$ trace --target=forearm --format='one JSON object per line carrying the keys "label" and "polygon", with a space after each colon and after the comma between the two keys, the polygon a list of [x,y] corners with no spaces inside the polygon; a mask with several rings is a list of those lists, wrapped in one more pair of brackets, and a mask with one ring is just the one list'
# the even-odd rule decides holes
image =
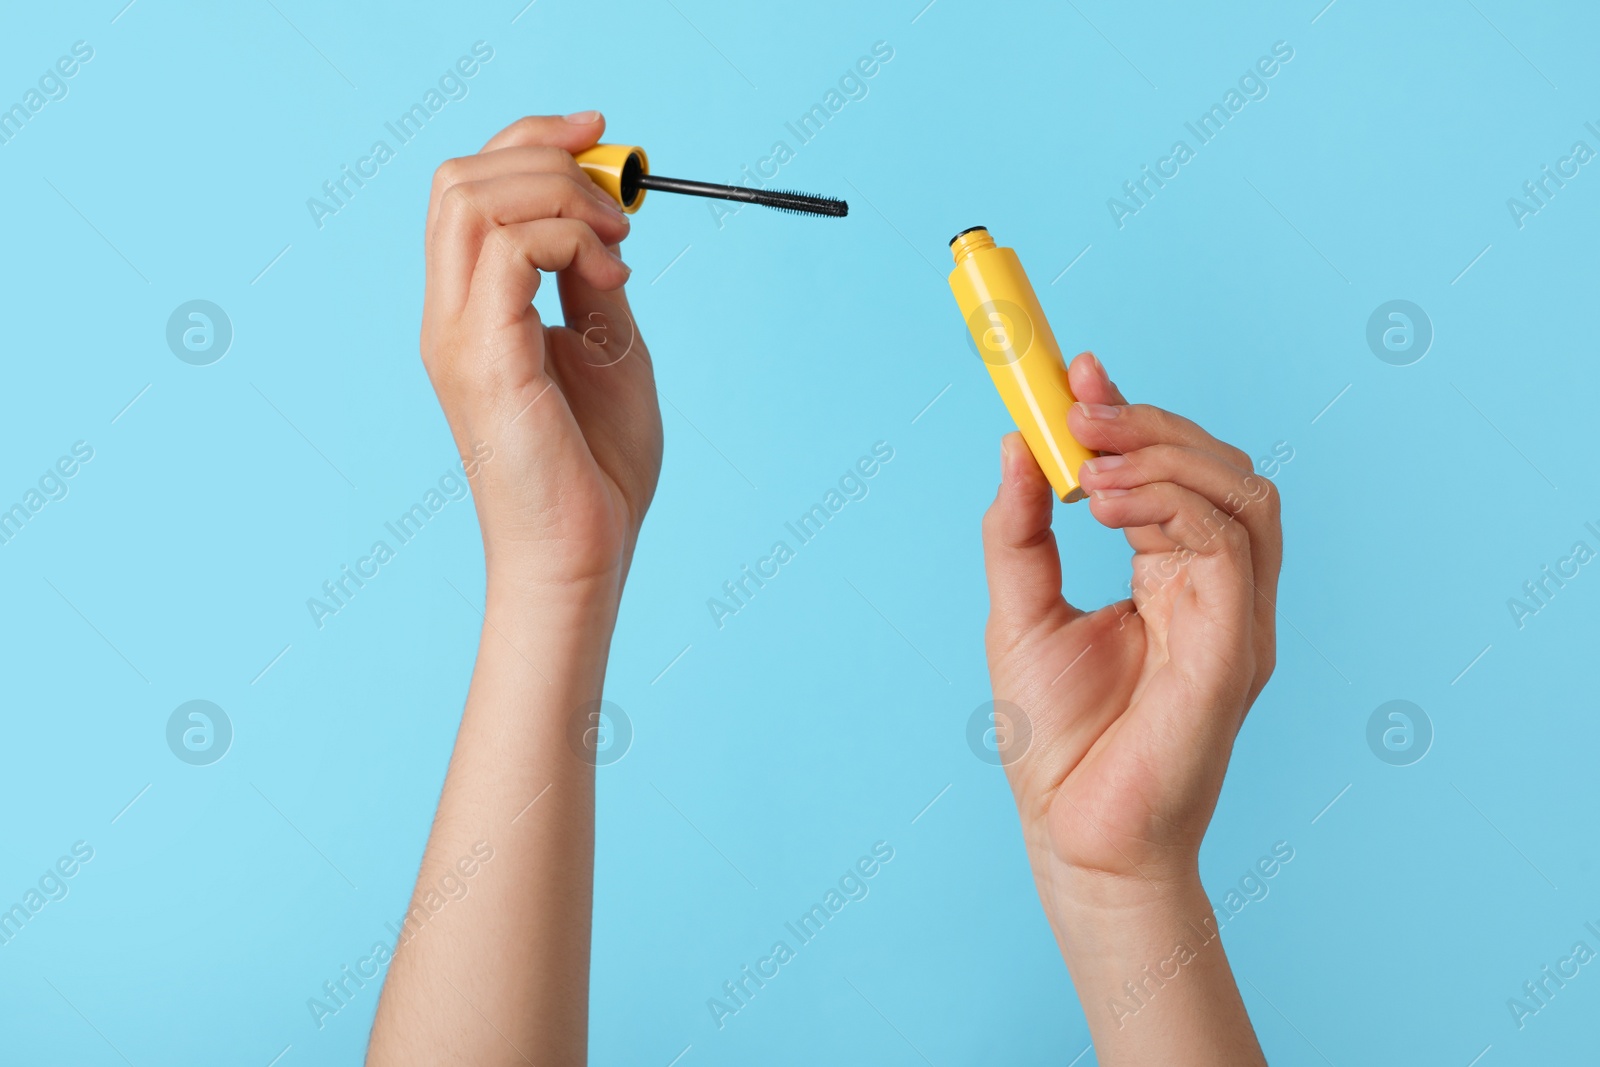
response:
{"label": "forearm", "polygon": [[[491,582],[477,665],[416,889],[375,1022],[370,1064],[582,1064],[585,1059],[593,867],[594,767],[572,748],[573,726],[584,705],[600,699],[616,597],[602,591],[531,594]],[[453,900],[440,886],[464,886]]]}
{"label": "forearm", "polygon": [[1180,1063],[1197,1067],[1243,1067],[1266,1064],[1231,972],[1212,910],[1197,874],[1161,884],[1081,873],[1058,873],[1039,881],[1047,911],[1087,1018],[1099,1063],[1105,1066]]}

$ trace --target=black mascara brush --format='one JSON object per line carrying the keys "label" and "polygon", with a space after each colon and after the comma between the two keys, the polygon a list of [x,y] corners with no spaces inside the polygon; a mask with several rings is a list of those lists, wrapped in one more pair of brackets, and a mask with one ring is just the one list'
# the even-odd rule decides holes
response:
{"label": "black mascara brush", "polygon": [[633,213],[642,205],[645,191],[652,190],[756,204],[796,213],[838,217],[847,216],[849,204],[839,199],[785,191],[767,190],[672,178],[650,174],[645,150],[636,146],[602,144],[578,154],[575,158],[579,165],[597,185],[619,203],[625,213]]}
{"label": "black mascara brush", "polygon": [[786,191],[765,190],[680,179],[644,174],[637,180],[638,188],[645,190],[655,190],[757,204],[791,212],[839,217],[847,216],[848,206],[845,200]]}

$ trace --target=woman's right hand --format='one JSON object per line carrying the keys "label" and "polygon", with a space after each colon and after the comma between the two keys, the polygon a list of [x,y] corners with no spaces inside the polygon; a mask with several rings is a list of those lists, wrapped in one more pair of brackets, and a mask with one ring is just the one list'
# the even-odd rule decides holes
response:
{"label": "woman's right hand", "polygon": [[[491,586],[507,581],[524,590],[547,591],[580,587],[582,595],[618,595],[661,466],[662,430],[650,356],[635,327],[623,288],[630,272],[617,253],[630,224],[618,206],[585,175],[572,156],[598,143],[606,124],[597,111],[572,115],[524,117],[497,134],[475,155],[449,160],[435,174],[426,226],[427,277],[421,338],[423,361],[472,480]],[[545,325],[532,303],[545,271],[556,271],[565,325]]]}

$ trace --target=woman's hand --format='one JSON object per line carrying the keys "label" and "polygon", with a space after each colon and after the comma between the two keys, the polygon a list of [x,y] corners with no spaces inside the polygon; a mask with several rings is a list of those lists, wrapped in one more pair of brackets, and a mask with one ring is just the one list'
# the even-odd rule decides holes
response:
{"label": "woman's hand", "polygon": [[1081,401],[1070,413],[1070,428],[1081,444],[1107,454],[1086,464],[1081,475],[1093,515],[1104,526],[1123,529],[1132,549],[1132,598],[1086,613],[1062,599],[1060,562],[1050,524],[1054,505],[1049,485],[1018,434],[1003,441],[1004,481],[984,523],[986,558],[992,601],[986,638],[995,698],[1020,708],[1032,733],[1028,748],[1007,764],[1026,830],[1037,855],[1063,868],[1136,880],[1169,880],[1192,874],[1235,738],[1248,708],[1274,668],[1274,596],[1281,553],[1277,492],[1270,481],[1253,473],[1249,457],[1179,417],[1153,407],[1127,404],[1093,355],[1085,353],[1070,367],[1070,384]]}
{"label": "woman's hand", "polygon": [[[446,161],[433,182],[426,232],[427,278],[421,345],[423,360],[473,480],[491,584],[534,590],[579,586],[618,593],[659,474],[663,438],[650,356],[635,327],[622,286],[630,274],[617,252],[630,227],[626,215],[579,169],[572,156],[600,140],[605,120],[593,111],[566,117],[525,117],[499,133],[476,155]],[[545,325],[532,304],[543,271],[556,271],[565,325]]]}
{"label": "woman's hand", "polygon": [[[586,1061],[594,806],[594,752],[584,747],[597,716],[621,587],[660,468],[662,438],[651,364],[621,290],[629,272],[615,252],[630,228],[624,215],[587,179],[570,155],[596,143],[604,127],[597,112],[523,119],[501,132],[477,155],[444,163],[433,185],[427,225],[427,282],[422,335],[422,356],[471,477],[485,546],[488,591],[478,658],[433,827],[372,1032],[368,1064],[578,1065]],[[543,271],[556,271],[566,326],[546,326],[531,305]],[[441,906],[438,889],[472,877],[471,903]]]}
{"label": "woman's hand", "polygon": [[[1104,453],[1081,470],[1091,512],[1102,525],[1123,530],[1132,549],[1132,598],[1086,613],[1061,597],[1061,563],[1050,527],[1054,502],[1049,484],[1018,434],[1003,441],[1003,482],[983,525],[991,604],[986,638],[997,719],[1013,747],[1001,746],[1039,889],[1093,1026],[1116,1020],[1116,1037],[1095,1029],[1101,1062],[1153,1062],[1167,1051],[1161,1045],[1119,1045],[1127,1018],[1141,1009],[1119,986],[1173,953],[1174,941],[1186,937],[1198,957],[1217,930],[1198,877],[1198,849],[1217,802],[1235,735],[1273,668],[1275,601],[1281,550],[1278,496],[1272,482],[1254,474],[1249,457],[1180,417],[1153,407],[1127,404],[1094,356],[1084,353],[1071,364],[1071,432],[1086,447]],[[1258,1054],[1218,945],[1200,969],[1212,968],[1209,988],[1190,978],[1189,994],[1202,996],[1198,1013],[1239,1023],[1217,1040],[1215,1061],[1200,1055],[1193,1043],[1172,1062],[1248,1062]],[[1182,995],[1149,993],[1179,1015]]]}

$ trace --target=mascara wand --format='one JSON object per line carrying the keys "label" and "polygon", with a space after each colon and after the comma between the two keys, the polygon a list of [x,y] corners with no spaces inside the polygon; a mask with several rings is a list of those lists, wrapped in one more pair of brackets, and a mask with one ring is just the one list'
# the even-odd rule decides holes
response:
{"label": "mascara wand", "polygon": [[619,204],[625,213],[633,213],[642,205],[645,190],[654,190],[756,204],[796,213],[838,217],[847,216],[848,206],[844,200],[785,191],[766,190],[650,175],[646,155],[642,147],[602,144],[578,154],[574,159],[593,181]]}
{"label": "mascara wand", "polygon": [[638,188],[645,190],[652,190],[751,203],[793,212],[838,217],[847,216],[848,206],[844,200],[785,191],[771,191],[644,174],[638,178]]}

